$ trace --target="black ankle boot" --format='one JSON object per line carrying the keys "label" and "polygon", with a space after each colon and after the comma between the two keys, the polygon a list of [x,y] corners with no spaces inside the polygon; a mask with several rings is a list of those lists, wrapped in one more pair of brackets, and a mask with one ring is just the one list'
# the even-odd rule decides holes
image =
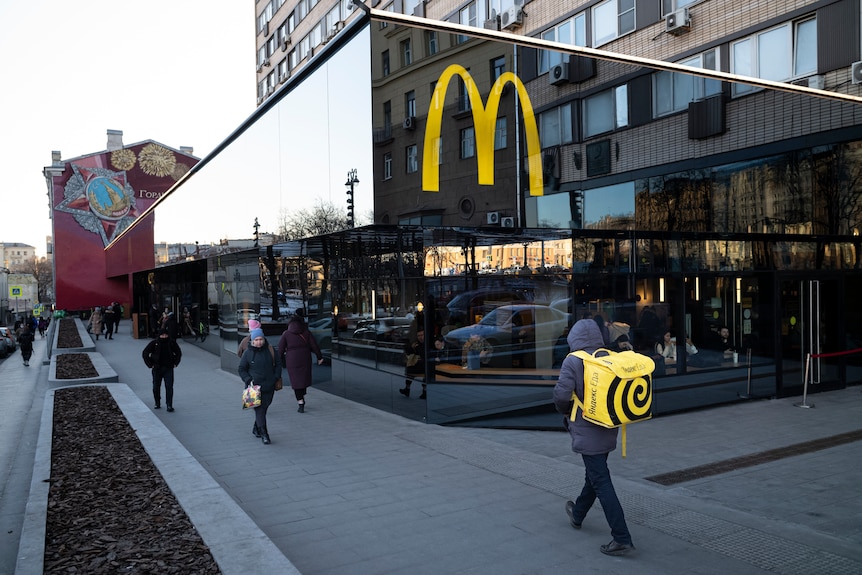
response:
{"label": "black ankle boot", "polygon": [[254,437],[260,438],[261,436],[261,434],[258,427],[256,423],[255,422],[252,432]]}
{"label": "black ankle boot", "polygon": [[267,429],[265,427],[261,429],[260,430],[262,442],[262,443],[266,445],[270,444],[271,442]]}

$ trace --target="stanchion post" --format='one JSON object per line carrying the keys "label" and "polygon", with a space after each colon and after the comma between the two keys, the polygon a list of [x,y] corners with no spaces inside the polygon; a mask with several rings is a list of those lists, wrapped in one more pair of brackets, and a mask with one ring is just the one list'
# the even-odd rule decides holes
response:
{"label": "stanchion post", "polygon": [[807,391],[810,369],[810,365],[811,355],[809,352],[806,356],[806,360],[804,373],[803,392],[803,402],[794,404],[796,407],[805,408],[813,408],[815,404],[807,404]]}
{"label": "stanchion post", "polygon": [[751,366],[751,358],[752,352],[751,348],[748,348],[747,353],[747,389],[745,395],[739,395],[740,398],[745,399],[753,399],[751,387],[751,377],[752,373]]}

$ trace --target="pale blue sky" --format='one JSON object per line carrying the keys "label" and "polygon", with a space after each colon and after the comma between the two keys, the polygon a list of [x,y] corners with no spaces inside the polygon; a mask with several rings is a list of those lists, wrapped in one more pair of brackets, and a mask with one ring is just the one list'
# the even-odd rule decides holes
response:
{"label": "pale blue sky", "polygon": [[254,111],[256,103],[254,27],[255,23],[254,3],[244,0],[215,3],[203,0],[150,0],[141,3],[124,0],[30,0],[22,1],[0,0],[0,90],[3,104],[0,108],[0,165],[6,181],[0,193],[0,241],[33,245],[39,255],[45,255],[45,237],[51,233],[46,183],[41,172],[51,161],[51,152],[58,149],[66,159],[106,150],[108,130],[122,130],[125,145],[151,139],[173,148],[192,146],[195,156],[204,157]]}

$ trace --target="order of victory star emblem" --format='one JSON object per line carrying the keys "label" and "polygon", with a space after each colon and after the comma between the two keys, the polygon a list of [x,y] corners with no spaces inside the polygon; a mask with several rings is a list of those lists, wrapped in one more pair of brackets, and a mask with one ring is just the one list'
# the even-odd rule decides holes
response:
{"label": "order of victory star emblem", "polygon": [[73,174],[64,187],[64,200],[55,208],[59,211],[72,214],[77,223],[86,230],[99,235],[105,247],[135,220],[138,215],[133,189],[127,180],[125,172],[116,172],[103,168],[87,168],[72,164]]}

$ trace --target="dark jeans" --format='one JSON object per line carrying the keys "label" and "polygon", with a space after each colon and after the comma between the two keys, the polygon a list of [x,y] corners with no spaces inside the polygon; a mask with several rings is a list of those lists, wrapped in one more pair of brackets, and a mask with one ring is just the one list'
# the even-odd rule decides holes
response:
{"label": "dark jeans", "polygon": [[152,368],[153,388],[153,396],[156,404],[160,404],[161,388],[161,381],[164,380],[165,388],[166,402],[167,406],[172,406],[173,395],[174,373],[173,367],[156,366]]}
{"label": "dark jeans", "polygon": [[266,416],[268,409],[272,402],[276,391],[271,391],[269,392],[261,392],[261,402],[260,406],[254,408],[255,414],[255,421],[259,429],[266,430],[267,426]]}
{"label": "dark jeans", "polygon": [[573,513],[574,519],[581,523],[597,498],[598,498],[604,511],[606,519],[611,529],[612,536],[615,541],[622,544],[632,544],[631,536],[626,524],[623,511],[614,489],[607,464],[608,453],[597,455],[582,455],[585,467],[585,483],[581,493],[575,502]]}

